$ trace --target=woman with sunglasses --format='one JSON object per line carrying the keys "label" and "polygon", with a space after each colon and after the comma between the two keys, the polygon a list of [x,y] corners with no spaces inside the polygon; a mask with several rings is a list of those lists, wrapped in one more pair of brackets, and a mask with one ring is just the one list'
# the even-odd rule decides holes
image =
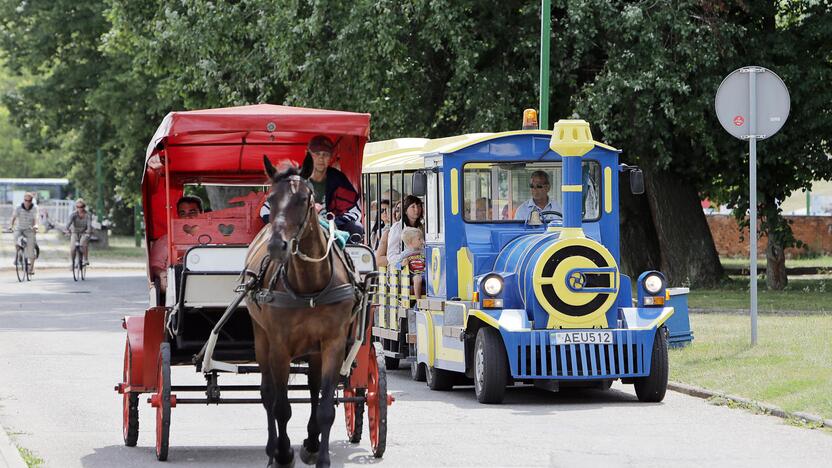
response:
{"label": "woman with sunglasses", "polygon": [[[27,242],[25,252],[26,256],[29,260],[29,275],[34,274],[35,249],[36,241],[36,233],[38,230],[38,211],[33,202],[33,194],[28,192],[24,194],[23,202],[20,206],[16,207],[11,218],[9,230],[14,232],[15,245],[17,245],[20,237],[25,237]],[[17,256],[15,256],[15,262],[17,262]],[[14,226],[17,220],[17,227]]]}
{"label": "woman with sunglasses", "polygon": [[74,247],[76,243],[80,241],[83,253],[83,257],[84,265],[88,265],[88,247],[90,236],[92,232],[91,216],[86,210],[86,204],[84,200],[79,198],[75,203],[76,211],[72,213],[66,226],[66,231],[70,236],[70,253],[74,252]]}
{"label": "woman with sunglasses", "polygon": [[531,198],[518,207],[514,215],[514,220],[519,220],[526,221],[532,211],[555,211],[562,212],[560,205],[554,200],[549,197],[548,192],[550,188],[549,176],[545,171],[537,170],[531,174],[530,183]]}

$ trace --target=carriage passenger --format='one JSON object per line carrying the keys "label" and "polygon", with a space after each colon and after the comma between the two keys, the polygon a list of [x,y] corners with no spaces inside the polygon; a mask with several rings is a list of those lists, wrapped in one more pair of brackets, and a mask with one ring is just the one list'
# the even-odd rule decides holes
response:
{"label": "carriage passenger", "polygon": [[402,254],[402,259],[397,265],[398,269],[407,266],[411,275],[410,279],[413,293],[418,299],[422,294],[423,277],[425,269],[425,258],[424,251],[425,245],[424,234],[421,229],[410,227],[405,227],[402,233],[402,240],[406,250]]}
{"label": "carriage passenger", "polygon": [[[160,291],[164,293],[167,287],[168,239],[167,233],[158,238],[151,247],[149,255],[149,263],[151,278],[159,278],[159,283]],[[178,218],[183,219],[194,218],[203,213],[203,207],[202,200],[196,196],[183,196],[177,202],[177,214]]]}
{"label": "carriage passenger", "polygon": [[402,232],[405,227],[411,227],[421,229],[424,233],[423,214],[423,203],[421,199],[413,195],[407,195],[402,203],[402,216],[401,221],[393,224],[388,234],[386,257],[387,264],[392,265],[398,264],[403,258]]}

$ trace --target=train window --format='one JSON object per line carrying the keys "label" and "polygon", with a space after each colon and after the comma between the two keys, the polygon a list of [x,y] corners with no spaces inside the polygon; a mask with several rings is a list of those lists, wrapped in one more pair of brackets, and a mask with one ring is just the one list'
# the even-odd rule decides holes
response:
{"label": "train window", "polygon": [[[475,162],[466,164],[463,169],[463,214],[466,222],[516,222],[523,221],[528,208],[519,209],[525,204],[548,202],[553,210],[562,211],[562,196],[561,192],[562,172],[561,163],[550,162],[508,163]],[[595,161],[583,161],[584,204],[583,209],[585,222],[598,219],[600,215],[600,164]]]}
{"label": "train window", "polygon": [[440,186],[441,178],[439,174],[431,171],[427,173],[427,187],[425,205],[426,235],[426,240],[435,240],[441,232],[440,214],[442,210],[440,208]]}

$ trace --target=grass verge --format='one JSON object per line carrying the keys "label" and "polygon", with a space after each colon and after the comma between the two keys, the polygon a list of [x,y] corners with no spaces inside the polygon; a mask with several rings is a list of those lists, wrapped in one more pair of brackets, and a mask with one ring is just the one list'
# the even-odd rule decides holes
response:
{"label": "grass verge", "polygon": [[19,452],[24,461],[29,468],[41,468],[44,464],[44,460],[39,457],[28,449],[18,446],[17,447]]}
{"label": "grass verge", "polygon": [[827,419],[832,417],[832,348],[832,315],[760,316],[758,323],[758,346],[750,347],[750,325],[748,317],[728,314],[694,314],[690,316],[695,341],[684,349],[670,349],[670,379],[677,381],[776,405],[791,413],[797,411],[817,414]]}
{"label": "grass verge", "polygon": [[[786,268],[808,267],[832,268],[832,256],[824,255],[818,256],[806,256],[798,258],[792,258],[786,259]],[[720,257],[720,261],[723,267],[734,268],[749,268],[750,262],[749,257]],[[758,267],[766,267],[766,258],[762,257],[757,259]]]}
{"label": "grass verge", "polygon": [[[803,311],[817,313],[832,313],[832,302],[829,298],[832,294],[832,278],[816,279],[805,279],[789,278],[789,283],[784,291],[768,291],[764,279],[758,281],[758,312],[763,313],[775,313],[783,311]],[[688,299],[690,308],[697,309],[749,309],[750,300],[749,291],[749,281],[745,279],[731,279],[726,281],[717,289],[691,289]]]}

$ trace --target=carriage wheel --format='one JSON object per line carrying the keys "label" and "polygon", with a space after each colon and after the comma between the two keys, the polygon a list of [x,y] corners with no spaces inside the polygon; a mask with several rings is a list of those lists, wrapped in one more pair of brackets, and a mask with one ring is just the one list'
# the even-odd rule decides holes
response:
{"label": "carriage wheel", "polygon": [[388,404],[386,374],[384,358],[376,353],[376,347],[380,350],[380,346],[376,344],[370,351],[367,398],[369,433],[372,451],[375,458],[381,458],[386,448],[387,422],[387,408]]}
{"label": "carriage wheel", "polygon": [[[345,402],[344,407],[348,439],[352,443],[359,443],[361,439],[363,428],[363,417],[365,406],[365,402]],[[349,397],[364,396],[365,389],[344,389],[344,398]]]}
{"label": "carriage wheel", "polygon": [[16,258],[15,265],[17,277],[19,282],[23,282],[26,278],[27,270],[25,257],[22,250],[18,249],[16,254]]}
{"label": "carriage wheel", "polygon": [[159,461],[165,461],[168,455],[171,400],[170,375],[170,343],[162,343],[160,346],[157,387],[156,402],[156,456]]}
{"label": "carriage wheel", "polygon": [[[137,444],[139,428],[138,392],[123,392],[123,437],[125,445],[131,447]],[[125,347],[124,362],[123,381],[126,387],[131,386],[130,377],[132,366],[132,356],[128,340]]]}

